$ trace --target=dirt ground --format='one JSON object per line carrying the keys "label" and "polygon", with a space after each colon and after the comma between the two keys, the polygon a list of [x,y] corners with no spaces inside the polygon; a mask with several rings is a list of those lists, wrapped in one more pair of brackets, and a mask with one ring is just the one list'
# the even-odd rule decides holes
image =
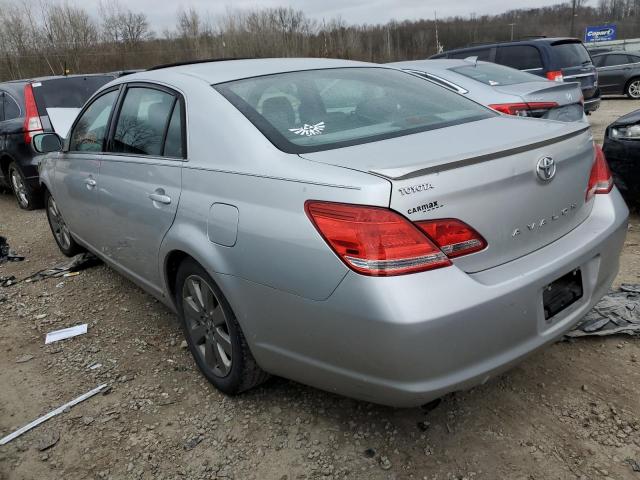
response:
{"label": "dirt ground", "polygon": [[[436,408],[392,409],[347,399],[279,378],[239,397],[230,399],[214,390],[196,370],[173,316],[165,307],[105,266],[98,266],[73,277],[0,288],[0,437],[105,382],[111,387],[108,395],[97,395],[0,448],[0,480],[9,479],[317,479],[530,479],[640,479],[640,339],[625,336],[558,343],[530,358],[515,369],[481,387],[447,396]],[[10,196],[0,194],[0,234],[7,236],[13,249],[28,258],[23,262],[0,265],[0,275],[24,276],[64,260],[53,242],[43,211],[25,212],[18,209]],[[640,283],[640,217],[633,216],[617,282]],[[608,99],[591,119],[597,136],[613,118],[640,107],[639,102]],[[44,346],[45,332],[87,322],[89,334]],[[41,452],[48,436],[58,437],[57,444]]]}

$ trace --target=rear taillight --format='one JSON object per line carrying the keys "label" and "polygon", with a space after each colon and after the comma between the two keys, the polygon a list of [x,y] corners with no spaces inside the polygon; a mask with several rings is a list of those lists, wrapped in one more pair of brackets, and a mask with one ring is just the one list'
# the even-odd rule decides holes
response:
{"label": "rear taillight", "polygon": [[545,74],[547,79],[552,81],[563,82],[564,79],[562,71],[558,70],[559,71],[549,71]]}
{"label": "rear taillight", "polygon": [[489,107],[501,113],[519,116],[534,116],[537,114],[542,114],[546,111],[558,106],[557,102],[530,102],[526,103],[516,103],[494,104],[489,105]]}
{"label": "rear taillight", "polygon": [[24,133],[24,139],[27,144],[30,143],[34,134],[42,132],[43,130],[33,92],[32,86],[29,82],[24,88],[25,108]]}
{"label": "rear taillight", "polygon": [[439,219],[437,220],[422,221],[416,223],[419,228],[425,232],[428,236],[449,258],[453,258],[473,253],[484,249],[487,245],[486,241],[480,234],[467,224],[457,219]]}
{"label": "rear taillight", "polygon": [[359,273],[374,276],[400,275],[434,269],[451,265],[450,260],[424,233],[408,220],[395,212],[385,208],[316,201],[306,201],[305,208],[307,214],[323,238],[347,266]]}
{"label": "rear taillight", "polygon": [[591,171],[585,200],[588,201],[596,194],[607,194],[613,189],[613,178],[602,149],[599,145],[594,144],[595,158]]}

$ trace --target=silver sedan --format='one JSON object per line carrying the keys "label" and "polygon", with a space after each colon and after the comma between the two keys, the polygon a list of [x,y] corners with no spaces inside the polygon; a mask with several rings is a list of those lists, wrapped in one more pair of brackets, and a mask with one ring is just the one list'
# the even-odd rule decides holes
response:
{"label": "silver sedan", "polygon": [[478,61],[474,58],[464,60],[444,59],[410,61],[386,64],[415,74],[452,90],[504,114],[541,118],[562,121],[585,121],[582,90],[579,83],[561,83],[547,80],[532,74],[494,63]]}
{"label": "silver sedan", "polygon": [[199,63],[158,68],[117,79],[98,92],[81,111],[64,143],[52,133],[34,136],[34,146],[46,155],[41,163],[41,181],[46,191],[47,213],[55,241],[66,256],[89,250],[178,313],[193,358],[206,378],[222,391],[234,395],[263,382],[270,373],[359,399],[397,406],[417,406],[445,393],[481,383],[568,331],[607,291],[615,277],[629,213],[613,183],[604,158],[586,125],[501,115],[443,87],[396,69],[372,64],[327,59],[266,59]]}

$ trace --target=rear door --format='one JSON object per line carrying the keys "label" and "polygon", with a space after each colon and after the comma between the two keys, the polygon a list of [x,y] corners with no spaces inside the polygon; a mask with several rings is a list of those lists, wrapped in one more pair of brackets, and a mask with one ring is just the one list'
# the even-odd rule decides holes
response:
{"label": "rear door", "polygon": [[186,157],[184,100],[178,93],[160,86],[144,83],[128,84],[113,124],[113,133],[109,143],[109,153],[103,157],[100,169],[99,215],[101,226],[101,251],[117,265],[150,289],[159,291],[160,279],[158,252],[162,239],[172,224],[176,213],[181,190],[182,163]]}
{"label": "rear door", "polygon": [[615,94],[623,91],[627,71],[630,67],[628,57],[626,54],[610,54],[605,56],[604,62],[600,68],[598,68],[598,73],[600,88],[603,93]]}

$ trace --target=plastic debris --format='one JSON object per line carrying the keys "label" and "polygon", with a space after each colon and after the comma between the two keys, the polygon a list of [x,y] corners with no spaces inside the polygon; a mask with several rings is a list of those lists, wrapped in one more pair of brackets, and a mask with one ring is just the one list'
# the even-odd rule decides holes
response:
{"label": "plastic debris", "polygon": [[39,271],[19,281],[14,277],[0,277],[0,286],[7,287],[21,282],[32,283],[47,278],[71,277],[77,275],[81,271],[100,264],[101,262],[96,256],[90,253],[83,253],[75,256],[68,261],[50,268]]}
{"label": "plastic debris", "polygon": [[71,408],[77,404],[93,396],[103,390],[108,384],[102,384],[94,389],[59,407],[33,421],[1,439],[0,440],[0,445],[4,445],[30,430],[50,419]]}
{"label": "plastic debris", "polygon": [[9,249],[9,245],[6,239],[6,237],[0,236],[0,264],[11,261],[23,261],[26,257],[17,255]]}
{"label": "plastic debris", "polygon": [[48,344],[87,333],[88,324],[81,324],[75,326],[47,333],[45,340],[45,344]]}
{"label": "plastic debris", "polygon": [[604,336],[617,334],[640,335],[640,284],[621,284],[621,291],[611,292],[600,301],[594,307],[573,330],[565,335],[568,337],[574,338],[586,336]]}

